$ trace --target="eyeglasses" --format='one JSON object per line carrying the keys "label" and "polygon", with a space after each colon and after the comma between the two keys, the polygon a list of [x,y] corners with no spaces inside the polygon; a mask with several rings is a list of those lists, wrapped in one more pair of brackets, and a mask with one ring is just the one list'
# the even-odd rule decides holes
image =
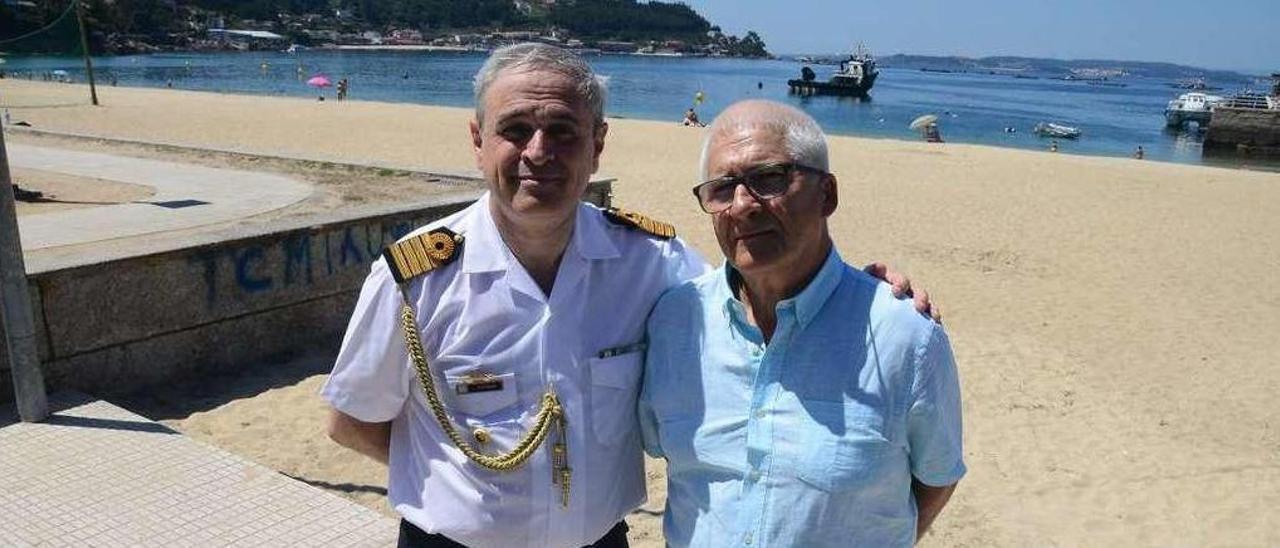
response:
{"label": "eyeglasses", "polygon": [[794,172],[800,171],[825,175],[825,171],[795,163],[780,163],[761,166],[737,176],[725,176],[710,180],[693,187],[692,191],[704,212],[711,214],[721,213],[732,205],[737,186],[741,183],[756,200],[761,201],[779,197],[786,192],[791,184]]}

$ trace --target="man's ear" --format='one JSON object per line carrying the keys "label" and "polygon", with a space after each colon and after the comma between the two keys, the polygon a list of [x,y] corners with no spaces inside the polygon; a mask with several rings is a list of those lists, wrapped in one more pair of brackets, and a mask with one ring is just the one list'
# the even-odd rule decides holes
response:
{"label": "man's ear", "polygon": [[592,173],[599,169],[599,159],[604,149],[605,144],[605,140],[609,127],[607,123],[602,121],[596,128],[594,132],[593,145],[593,166]]}
{"label": "man's ear", "polygon": [[834,213],[838,205],[838,187],[837,180],[834,174],[826,174],[823,178],[824,201],[822,211],[825,218]]}
{"label": "man's ear", "polygon": [[471,135],[477,168],[484,170],[481,164],[482,131],[477,121],[473,119],[469,123],[469,128]]}

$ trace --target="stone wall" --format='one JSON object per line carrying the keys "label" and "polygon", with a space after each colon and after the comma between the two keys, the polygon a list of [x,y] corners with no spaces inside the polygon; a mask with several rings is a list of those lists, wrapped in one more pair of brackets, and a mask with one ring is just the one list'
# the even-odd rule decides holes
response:
{"label": "stone wall", "polygon": [[[417,227],[467,207],[476,196],[468,196],[430,205],[381,212],[340,220],[306,219],[292,225],[242,237],[150,254],[29,274],[41,359],[48,389],[70,388],[98,395],[131,391],[149,385],[195,374],[274,362],[305,353],[336,352],[359,290],[372,262],[385,246]],[[7,351],[0,351],[0,400],[12,400]],[[611,180],[593,182],[587,194],[591,202],[608,206]]]}
{"label": "stone wall", "polygon": [[1240,152],[1273,155],[1280,154],[1280,110],[1270,110],[1227,108],[1218,107],[1214,111],[1204,141],[1205,150],[1235,150]]}

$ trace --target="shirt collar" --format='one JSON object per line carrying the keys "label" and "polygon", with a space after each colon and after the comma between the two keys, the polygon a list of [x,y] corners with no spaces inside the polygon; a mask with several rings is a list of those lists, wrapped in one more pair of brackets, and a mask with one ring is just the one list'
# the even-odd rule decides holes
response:
{"label": "shirt collar", "polygon": [[616,258],[622,256],[607,232],[606,221],[601,211],[595,207],[581,202],[578,207],[575,229],[572,241],[566,251],[566,256],[573,250],[584,259],[591,260]]}
{"label": "shirt collar", "polygon": [[502,240],[490,213],[490,193],[486,192],[474,205],[476,210],[465,226],[461,227],[464,238],[462,271],[466,273],[474,273],[504,271],[508,269],[510,252]]}
{"label": "shirt collar", "polygon": [[[793,306],[799,327],[804,328],[816,318],[828,299],[839,285],[843,277],[844,263],[833,245],[827,257],[815,276],[801,292],[794,297],[780,301],[777,306],[779,310]],[[741,275],[726,261],[723,266],[722,289],[726,308],[746,322],[745,309],[736,296],[736,289],[741,282]]]}
{"label": "shirt collar", "polygon": [[[490,210],[491,193],[486,192],[475,204],[477,210],[463,229],[464,240],[462,272],[469,273],[508,271],[515,259],[498,231]],[[620,253],[607,234],[603,216],[599,210],[586,204],[579,204],[576,214],[574,232],[565,251],[565,257],[576,255],[587,260],[619,258]]]}

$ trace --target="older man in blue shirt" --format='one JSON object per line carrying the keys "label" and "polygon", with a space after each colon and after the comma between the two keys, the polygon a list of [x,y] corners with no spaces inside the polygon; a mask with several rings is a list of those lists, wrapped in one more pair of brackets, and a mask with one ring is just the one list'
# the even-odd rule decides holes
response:
{"label": "older man in blue shirt", "polygon": [[929,527],[964,474],[958,377],[950,346],[943,328],[893,296],[887,285],[842,261],[829,236],[826,220],[838,206],[836,177],[828,172],[826,141],[816,122],[796,109],[775,103],[754,100],[729,107],[713,124],[703,149],[703,183],[693,189],[700,205],[709,214],[727,263],[719,269],[667,291],[648,319],[649,348],[639,410],[646,449],[668,463],[668,499],[663,529],[672,546],[910,546]]}

